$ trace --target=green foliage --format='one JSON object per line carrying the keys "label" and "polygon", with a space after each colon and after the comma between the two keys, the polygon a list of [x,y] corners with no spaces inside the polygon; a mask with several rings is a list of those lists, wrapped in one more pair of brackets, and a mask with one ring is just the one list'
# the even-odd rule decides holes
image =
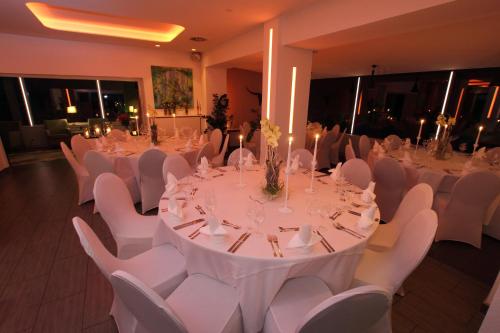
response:
{"label": "green foliage", "polygon": [[220,96],[217,94],[213,94],[213,109],[211,114],[207,118],[207,122],[209,126],[212,130],[218,128],[224,133],[226,131],[227,117],[227,112],[229,105],[229,101],[226,94]]}

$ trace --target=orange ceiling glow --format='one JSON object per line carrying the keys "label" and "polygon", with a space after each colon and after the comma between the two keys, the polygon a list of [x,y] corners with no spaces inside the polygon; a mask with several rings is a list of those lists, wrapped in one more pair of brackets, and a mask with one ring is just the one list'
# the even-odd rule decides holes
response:
{"label": "orange ceiling glow", "polygon": [[186,29],[181,26],[173,24],[134,19],[103,14],[44,4],[45,3],[29,2],[25,5],[45,27],[52,29],[73,32],[124,38],[158,42],[170,42]]}

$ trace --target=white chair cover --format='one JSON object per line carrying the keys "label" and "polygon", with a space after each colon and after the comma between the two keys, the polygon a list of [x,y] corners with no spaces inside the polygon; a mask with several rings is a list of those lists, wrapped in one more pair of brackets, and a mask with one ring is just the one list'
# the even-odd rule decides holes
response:
{"label": "white chair cover", "polygon": [[213,145],[211,142],[208,142],[203,145],[199,151],[196,158],[196,162],[194,166],[195,170],[200,163],[202,157],[206,157],[209,161],[211,160],[214,154]]}
{"label": "white chair cover", "polygon": [[452,191],[449,202],[442,201],[436,208],[439,215],[439,223],[438,230],[436,234],[436,241],[443,240],[453,240],[468,243],[478,248],[481,247],[482,226],[485,221],[488,208],[500,193],[500,177],[488,171],[477,171],[464,176],[457,181]]}
{"label": "white chair cover", "polygon": [[400,148],[402,144],[402,140],[399,136],[392,134],[386,137],[386,138],[390,143],[389,147],[385,147],[388,149],[392,150],[396,150]]}
{"label": "white chair cover", "polygon": [[345,134],[347,130],[344,130],[336,142],[333,143],[330,148],[330,161],[331,165],[336,165],[340,161],[339,154],[341,150],[341,148],[343,148],[347,142],[347,138]]}
{"label": "white chair cover", "polygon": [[219,154],[212,158],[211,163],[214,167],[219,167],[224,165],[224,158],[227,151],[228,144],[229,140],[229,135],[230,134],[226,135],[222,149]]}
{"label": "white chair cover", "polygon": [[[390,297],[385,291],[375,286],[364,286],[346,291],[334,296],[328,288],[320,279],[312,277],[304,277],[288,280],[274,299],[267,313],[263,333],[277,333],[298,332],[302,333],[353,332],[374,332],[376,325],[390,308]],[[390,332],[390,322],[386,322],[385,332]]]}
{"label": "white chair cover", "polygon": [[211,132],[210,139],[210,143],[212,144],[213,150],[213,154],[219,154],[221,146],[222,140],[222,132],[220,129],[216,128]]}
{"label": "white chair cover", "polygon": [[406,189],[408,190],[412,188],[419,183],[420,174],[414,165],[405,165],[403,162],[403,167],[405,171],[406,177]]}
{"label": "white chair cover", "polygon": [[233,289],[215,280],[199,274],[190,275],[165,301],[138,278],[124,271],[115,271],[111,277],[111,284],[121,300],[138,321],[139,327],[150,333],[176,332],[205,333],[232,332],[236,333],[241,332],[241,315],[236,295]]}
{"label": "white chair cover", "polygon": [[78,134],[71,137],[71,148],[76,158],[79,163],[83,164],[84,158],[85,153],[90,150],[94,148],[93,147],[89,140],[85,139],[84,137],[79,134]]}
{"label": "white chair cover", "polygon": [[[336,135],[332,132],[334,131],[329,131],[323,139],[319,142],[318,143],[317,160],[318,164],[317,165],[317,169],[331,168],[330,167],[330,148],[335,141]],[[314,145],[313,143],[313,147],[314,149]]]}
{"label": "white chair cover", "polygon": [[73,170],[77,179],[78,187],[78,204],[80,205],[93,199],[93,180],[90,176],[88,171],[83,165],[79,163],[71,151],[64,142],[60,141],[61,150],[62,150],[65,157],[69,163]]}
{"label": "white chair cover", "polygon": [[332,135],[334,136],[334,140],[337,141],[340,131],[340,126],[341,125],[337,124],[335,125],[334,125],[331,131],[333,133]]}
{"label": "white chair cover", "polygon": [[188,176],[192,175],[193,171],[191,167],[187,161],[183,156],[175,154],[167,156],[164,161],[162,169],[163,178],[166,185],[167,183],[167,174],[170,172],[179,180]]}
{"label": "white chair cover", "polygon": [[375,200],[380,210],[382,220],[387,221],[391,220],[396,210],[400,203],[406,188],[406,176],[403,168],[398,161],[391,158],[383,158],[375,164],[373,176],[376,183],[375,190],[376,197]]}
{"label": "white chair cover", "polygon": [[309,150],[302,148],[298,149],[295,149],[295,150],[291,152],[291,156],[292,160],[294,159],[296,155],[299,155],[299,160],[303,168],[310,168],[313,157],[313,155]]}
{"label": "white chair cover", "polygon": [[489,208],[484,227],[483,228],[483,233],[500,241],[500,195],[498,195]]}
{"label": "white chair cover", "polygon": [[345,147],[345,157],[346,161],[350,160],[351,159],[355,159],[356,157],[353,147],[349,144],[348,143]]}
{"label": "white chair cover", "polygon": [[367,163],[361,159],[355,158],[349,160],[343,164],[341,168],[343,176],[347,179],[346,180],[362,189],[366,189],[370,181],[372,181],[372,174],[370,169]]}
{"label": "white chair cover", "polygon": [[90,150],[85,153],[84,158],[84,164],[88,171],[91,177],[94,181],[99,175],[106,172],[111,173],[113,172],[113,165],[110,159],[109,159],[103,154],[94,150]]}
{"label": "white chair cover", "polygon": [[109,173],[105,173],[97,177],[94,188],[94,193],[95,203],[99,212],[108,226],[117,244],[117,256],[122,259],[126,259],[146,251],[152,247],[152,238],[157,227],[158,223],[158,216],[143,216],[137,213],[127,188],[123,181],[116,175]]}
{"label": "white chair cover", "polygon": [[361,158],[366,161],[368,161],[368,155],[371,149],[371,145],[370,140],[367,135],[363,135],[360,137],[359,144],[360,158]]}
{"label": "white chair cover", "polygon": [[138,182],[129,158],[125,157],[117,157],[114,162],[113,168],[115,174],[119,176],[125,183],[131,195],[133,202],[137,203],[141,201],[139,184]]}
{"label": "white chair cover", "polygon": [[[236,148],[238,149],[233,150],[229,156],[227,162],[227,166],[234,166],[238,164],[239,162],[239,160],[240,148]],[[242,148],[242,155],[244,160],[248,154],[252,153],[249,149],[245,148]]]}
{"label": "white chair cover", "polygon": [[437,215],[432,209],[424,209],[414,216],[407,224],[401,232],[399,239],[393,248],[387,251],[382,252],[378,252],[366,249],[355,274],[355,278],[352,286],[367,285],[376,285],[385,289],[392,295],[394,295],[414,269],[419,265],[427,253],[433,241],[437,227]]}
{"label": "white chair cover", "polygon": [[112,140],[116,141],[120,141],[125,142],[126,140],[126,136],[125,132],[118,129],[111,129],[111,131],[107,134],[107,138],[109,138]]}
{"label": "white chair cover", "polygon": [[140,185],[142,208],[142,214],[152,209],[157,207],[162,194],[165,190],[162,171],[163,163],[167,155],[162,151],[154,148],[145,151],[140,157],[138,163],[140,178]]}
{"label": "white chair cover", "polygon": [[391,249],[397,241],[401,232],[409,221],[419,212],[425,209],[429,209],[432,207],[433,197],[433,192],[431,187],[428,184],[422,183],[415,186],[407,192],[392,219],[389,223],[379,225],[377,229],[369,241],[368,247],[373,250],[383,251]]}

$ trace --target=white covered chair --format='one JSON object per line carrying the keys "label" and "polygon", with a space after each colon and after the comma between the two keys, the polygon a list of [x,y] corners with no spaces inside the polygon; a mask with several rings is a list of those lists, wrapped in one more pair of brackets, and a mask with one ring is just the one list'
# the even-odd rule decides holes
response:
{"label": "white covered chair", "polygon": [[371,145],[370,140],[367,135],[362,135],[359,140],[359,146],[360,158],[366,161],[367,163],[368,159],[368,155],[371,149]]}
{"label": "white covered chair", "polygon": [[78,134],[71,137],[71,148],[78,162],[82,164],[84,163],[84,156],[86,152],[92,149],[93,149],[93,145],[89,141],[79,134]]}
{"label": "white covered chair", "polygon": [[340,137],[333,143],[329,149],[330,153],[330,163],[333,165],[337,165],[340,160],[339,154],[342,148],[343,148],[347,141],[346,134],[345,136],[346,130],[344,130],[340,135]]}
{"label": "white covered chair", "polygon": [[356,157],[354,150],[351,144],[347,144],[345,147],[345,157],[346,161],[353,159],[357,158]]}
{"label": "white covered chair", "polygon": [[301,166],[304,168],[310,169],[312,160],[313,158],[313,154],[308,150],[303,148],[299,148],[291,152],[291,156],[292,160],[298,155]]}
{"label": "white covered chair", "polygon": [[[318,171],[319,169],[330,168],[330,148],[335,141],[336,137],[335,133],[333,131],[329,131],[323,139],[318,142],[317,159],[317,167]],[[313,145],[313,150],[314,148],[314,143]]]}
{"label": "white covered chair", "polygon": [[[115,257],[105,248],[97,236],[84,220],[78,217],[73,217],[73,225],[78,235],[81,244],[86,253],[94,262],[104,276],[109,281],[113,272],[117,270],[122,270],[133,274],[141,279],[148,287],[152,289],[162,297],[168,297],[187,277],[185,258],[175,248],[167,243],[153,248],[132,258],[123,260]],[[129,331],[131,327],[135,326],[135,321],[118,297],[115,295],[111,309],[111,314],[114,318],[121,332]]]}
{"label": "white covered chair", "polygon": [[132,315],[138,320],[138,332],[157,333],[183,333],[187,332],[192,333],[235,333],[242,332],[242,319],[237,294],[233,288],[209,277],[199,274],[190,275],[170,296],[164,299],[137,277],[126,272],[118,270],[111,275],[111,283],[115,292]]}
{"label": "white covered chair", "polygon": [[[238,164],[239,163],[240,153],[240,148],[239,148],[232,151],[228,158],[227,163],[228,166],[234,166]],[[244,160],[248,154],[252,153],[249,149],[245,148],[242,148],[242,155]]]}
{"label": "white covered chair", "polygon": [[342,173],[346,180],[353,184],[362,189],[366,189],[369,183],[372,179],[372,174],[370,169],[367,163],[361,159],[355,158],[349,160],[342,165],[341,169]]}
{"label": "white covered chair", "polygon": [[500,177],[488,171],[477,171],[464,176],[457,181],[452,190],[449,200],[445,196],[436,198],[435,208],[439,216],[439,223],[438,230],[436,234],[436,241],[443,240],[453,240],[467,243],[479,248],[481,247],[481,238],[483,225],[486,219],[488,208],[500,193]]}
{"label": "white covered chair", "polygon": [[376,196],[375,200],[380,209],[381,219],[385,221],[391,220],[402,199],[406,189],[406,174],[399,162],[391,158],[383,158],[375,163],[374,171],[373,173],[374,181],[376,182],[375,191]]}
{"label": "white covered chair", "polygon": [[346,333],[369,332],[390,332],[390,322],[384,319],[385,314],[390,310],[390,296],[381,288],[374,286],[364,286],[333,295],[324,282],[315,277],[302,277],[288,280],[284,285],[274,299],[268,310],[265,321],[263,333],[287,333],[291,332],[302,333],[320,333],[339,332]]}
{"label": "white covered chair", "polygon": [[93,180],[90,175],[87,169],[81,164],[77,160],[70,149],[69,149],[65,143],[61,141],[60,145],[64,155],[74,172],[77,179],[78,187],[78,204],[80,205],[93,199]]}
{"label": "white covered chair", "polygon": [[227,151],[228,144],[229,140],[229,135],[230,134],[226,135],[223,146],[219,154],[218,154],[212,158],[211,163],[214,167],[220,167],[224,165],[224,158]]}
{"label": "white covered chair", "polygon": [[407,192],[396,211],[392,220],[385,224],[379,225],[377,229],[369,241],[368,246],[370,249],[380,251],[385,251],[393,248],[406,224],[419,212],[425,209],[431,209],[433,200],[433,192],[431,187],[428,184],[422,183],[415,186]]}
{"label": "white covered chair", "polygon": [[396,150],[400,148],[402,144],[402,139],[398,136],[394,134],[393,134],[386,136],[386,140],[388,140],[389,144],[389,146],[385,148],[387,149],[390,150]]}
{"label": "white covered chair", "polygon": [[213,150],[212,150],[214,155],[215,155],[219,154],[221,146],[222,140],[222,132],[220,129],[216,128],[211,133],[210,138],[209,140],[212,145]]}
{"label": "white covered chair", "polygon": [[496,162],[496,163],[500,162],[500,147],[497,147],[489,149],[486,152],[486,158],[488,162],[492,163]]}
{"label": "white covered chair", "polygon": [[207,142],[209,143],[206,143],[202,146],[197,155],[194,167],[196,170],[196,168],[200,163],[202,157],[206,157],[209,161],[211,160],[214,154],[213,146],[211,142]]}
{"label": "white covered chair", "polygon": [[145,151],[140,157],[138,163],[140,178],[140,187],[142,207],[142,214],[158,206],[161,196],[165,190],[162,171],[163,163],[167,155],[162,151],[154,148]]}
{"label": "white covered chair", "polygon": [[432,209],[424,209],[418,213],[409,221],[401,232],[400,236],[394,247],[387,251],[381,252],[373,251],[366,248],[356,271],[352,287],[363,285],[376,285],[383,288],[393,295],[399,290],[406,279],[421,262],[427,253],[433,241],[437,227],[437,215]]}
{"label": "white covered chair", "polygon": [[117,176],[111,173],[104,173],[97,177],[94,188],[94,193],[95,203],[99,212],[109,228],[117,245],[117,256],[121,259],[126,259],[135,256],[152,248],[152,239],[157,228],[159,221],[158,216],[144,216],[137,213],[128,190],[123,181]]}
{"label": "white covered chair", "polygon": [[166,157],[163,164],[162,170],[163,178],[166,185],[167,183],[167,175],[170,171],[178,180],[192,175],[193,171],[191,167],[187,161],[183,156],[176,154],[171,154]]}

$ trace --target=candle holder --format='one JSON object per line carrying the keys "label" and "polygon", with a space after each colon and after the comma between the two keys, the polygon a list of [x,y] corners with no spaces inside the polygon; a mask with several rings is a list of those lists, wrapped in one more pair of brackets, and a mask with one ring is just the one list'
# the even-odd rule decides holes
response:
{"label": "candle holder", "polygon": [[311,194],[315,192],[315,190],[313,187],[314,178],[316,163],[316,162],[313,158],[313,160],[311,163],[311,179],[309,188],[306,188],[305,191],[307,193],[311,193]]}
{"label": "candle holder", "polygon": [[279,208],[279,211],[282,213],[290,213],[294,211],[289,207],[288,206],[289,186],[289,179],[290,169],[288,166],[285,171],[285,197],[284,206]]}
{"label": "candle holder", "polygon": [[242,178],[243,162],[240,158],[239,164],[238,162],[239,176],[239,183],[236,185],[240,188],[242,188],[246,186],[246,185],[247,184],[243,183]]}

